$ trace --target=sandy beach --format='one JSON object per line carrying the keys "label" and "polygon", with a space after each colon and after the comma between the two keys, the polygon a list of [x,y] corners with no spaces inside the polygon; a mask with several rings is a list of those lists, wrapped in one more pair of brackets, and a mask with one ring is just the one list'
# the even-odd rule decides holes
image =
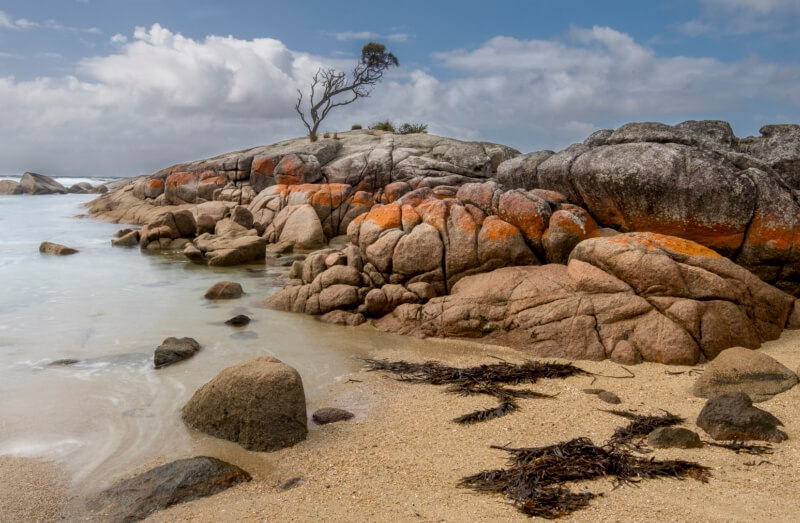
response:
{"label": "sandy beach", "polygon": [[[352,421],[312,428],[307,440],[291,448],[272,453],[223,452],[220,456],[252,472],[255,480],[212,497],[178,505],[150,517],[148,521],[518,521],[529,520],[499,495],[475,493],[455,486],[461,477],[505,465],[505,454],[489,445],[542,446],[585,435],[599,445],[626,421],[601,410],[620,407],[645,414],[658,414],[661,408],[686,418],[685,427],[698,431],[705,440],[710,438],[693,424],[705,401],[689,392],[697,374],[667,374],[690,369],[645,363],[630,368],[636,377],[628,379],[573,377],[562,380],[543,380],[529,388],[556,398],[521,400],[521,410],[506,417],[463,427],[450,420],[472,410],[493,406],[493,399],[486,397],[461,397],[444,393],[442,387],[401,383],[380,372],[357,372],[332,388],[325,404],[309,404],[309,411],[326,406],[344,407],[357,415]],[[655,450],[651,455],[656,459],[684,459],[711,467],[712,479],[705,484],[692,480],[651,480],[615,487],[612,478],[571,485],[573,491],[587,490],[602,494],[586,508],[563,519],[569,521],[791,521],[797,510],[796,480],[800,475],[800,431],[800,386],[757,405],[782,419],[790,439],[774,446],[774,454],[754,456],[717,448]],[[17,458],[0,459],[0,521],[18,521],[74,519],[79,503],[55,465]],[[526,355],[506,348],[459,341],[431,340],[429,355],[395,346],[376,350],[373,357],[420,362],[431,358],[457,367],[494,362],[498,357],[511,362],[525,361]],[[800,365],[800,331],[786,331],[780,339],[764,345],[761,350],[795,371]],[[580,362],[576,365],[595,374],[624,377],[625,371],[613,362]],[[615,407],[581,391],[589,386],[615,392],[623,401]],[[293,478],[302,477],[298,485],[283,491],[278,486]],[[148,463],[136,468],[144,470],[160,463]],[[190,449],[174,458],[191,456]]]}

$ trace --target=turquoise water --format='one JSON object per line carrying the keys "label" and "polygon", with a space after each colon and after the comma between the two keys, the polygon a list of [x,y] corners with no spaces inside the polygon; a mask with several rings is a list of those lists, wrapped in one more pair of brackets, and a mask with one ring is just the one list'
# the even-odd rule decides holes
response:
{"label": "turquoise water", "polygon": [[[111,248],[110,238],[122,226],[77,216],[94,196],[61,195],[57,196],[0,196],[0,439],[0,454],[54,459],[65,466],[75,486],[103,484],[150,461],[198,454],[227,455],[233,461],[248,460],[253,470],[254,457],[243,457],[237,446],[188,431],[180,419],[180,409],[196,389],[226,367],[259,355],[273,355],[298,369],[303,379],[310,408],[323,406],[327,388],[360,366],[358,359],[377,344],[397,339],[368,329],[348,329],[324,324],[305,316],[277,312],[258,307],[256,303],[280,287],[288,269],[262,264],[225,270],[192,265],[180,255],[142,253],[138,248]],[[168,336],[194,336],[204,347],[193,359],[157,371],[152,368],[152,351]],[[243,299],[213,303],[202,298],[206,288],[219,279],[239,281],[247,294]],[[42,241],[51,241],[79,249],[80,253],[70,256],[41,255],[37,248]],[[230,328],[222,322],[237,314],[247,314],[255,320],[244,328]],[[71,366],[49,366],[54,359],[73,358],[81,361]],[[268,469],[270,461],[264,457],[261,465]]]}

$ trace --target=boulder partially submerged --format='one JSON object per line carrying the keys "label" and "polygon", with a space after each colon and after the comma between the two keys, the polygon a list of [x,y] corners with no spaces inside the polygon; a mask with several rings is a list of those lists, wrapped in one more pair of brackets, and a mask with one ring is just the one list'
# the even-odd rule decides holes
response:
{"label": "boulder partially submerged", "polygon": [[52,178],[39,174],[30,172],[26,172],[22,176],[16,189],[15,194],[43,195],[48,194],[65,194],[68,192],[67,188]]}
{"label": "boulder partially submerged", "polygon": [[76,249],[72,248],[59,244],[51,242],[45,241],[40,244],[39,252],[43,254],[66,255],[74,254],[80,252]]}

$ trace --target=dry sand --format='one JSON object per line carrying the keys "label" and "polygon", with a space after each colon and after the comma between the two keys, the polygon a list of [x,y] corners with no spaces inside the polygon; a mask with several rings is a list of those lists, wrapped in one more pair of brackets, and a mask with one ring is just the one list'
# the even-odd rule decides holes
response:
{"label": "dry sand", "polygon": [[[182,504],[153,515],[148,521],[526,521],[501,495],[475,493],[455,486],[460,477],[505,465],[505,452],[490,449],[490,445],[541,446],[586,435],[599,445],[627,420],[599,411],[606,408],[626,408],[645,414],[657,414],[661,408],[688,418],[685,426],[709,437],[694,425],[694,420],[706,400],[696,398],[689,392],[696,375],[669,375],[689,368],[642,364],[630,368],[635,374],[635,379],[573,377],[562,380],[544,380],[529,388],[558,397],[520,400],[522,411],[477,425],[461,426],[449,421],[460,414],[496,405],[490,397],[459,397],[443,393],[442,387],[408,384],[389,379],[383,373],[356,372],[350,380],[332,386],[326,403],[308,406],[311,410],[325,406],[343,407],[358,415],[353,421],[312,428],[307,440],[289,449],[267,454],[233,452],[223,457],[254,473],[254,480],[207,499]],[[652,454],[656,459],[690,459],[712,468],[712,479],[706,484],[689,479],[645,481],[615,488],[610,478],[570,486],[604,495],[563,521],[797,521],[799,498],[796,481],[800,479],[800,386],[757,405],[773,413],[786,424],[789,441],[774,445],[774,454],[756,457],[709,446],[689,450],[657,450]],[[68,496],[53,468],[30,460],[0,459],[0,521],[56,520]],[[435,359],[458,367],[494,361],[490,356],[521,363],[526,355],[506,348],[432,339],[429,354],[403,349],[402,337],[396,347],[376,348],[374,357],[420,361]],[[789,331],[760,350],[796,371],[800,367],[800,331]],[[576,365],[594,373],[620,376],[626,373],[613,362],[579,362]],[[622,399],[622,405],[612,407],[581,389],[602,388],[614,392]],[[275,486],[299,475],[303,479],[296,487],[282,491]]]}

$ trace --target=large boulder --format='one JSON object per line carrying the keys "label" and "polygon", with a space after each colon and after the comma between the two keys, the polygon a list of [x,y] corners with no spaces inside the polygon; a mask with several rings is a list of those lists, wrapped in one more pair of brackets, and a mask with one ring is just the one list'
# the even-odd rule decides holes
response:
{"label": "large boulder", "polygon": [[756,348],[764,341],[777,338],[785,326],[794,302],[792,297],[771,287],[731,261],[696,243],[651,233],[631,233],[607,238],[596,238],[583,241],[573,251],[568,265],[509,267],[463,278],[451,290],[450,295],[434,298],[424,304],[403,304],[376,322],[378,329],[406,334],[445,337],[482,337],[519,348],[541,356],[597,360],[607,358],[622,362],[652,361],[673,364],[694,364],[705,359],[712,359],[724,349],[734,346]]}
{"label": "large boulder", "polygon": [[258,236],[255,230],[244,232],[231,231],[218,235],[204,234],[198,237],[184,249],[184,255],[195,263],[206,264],[210,266],[230,266],[250,263],[265,259],[267,242],[264,238]]}
{"label": "large boulder", "polygon": [[305,439],[307,434],[307,420],[305,399],[302,381],[296,370],[272,357],[259,357],[225,369],[197,391],[183,409],[183,419],[190,427],[216,437],[233,441],[250,450],[261,451],[271,451],[291,446]]}
{"label": "large boulder", "polygon": [[755,402],[765,401],[771,398],[776,394],[786,391],[798,383],[798,376],[792,371],[769,356],[752,350],[740,347],[735,347],[722,351],[713,362],[708,364],[703,374],[694,384],[693,392],[697,397],[709,398],[723,393],[740,391],[745,393]]}
{"label": "large boulder", "polygon": [[20,193],[33,195],[54,194],[66,194],[68,189],[52,178],[37,173],[25,172],[22,176],[15,192]]}
{"label": "large boulder", "polygon": [[769,412],[752,406],[752,402],[748,395],[743,392],[728,392],[709,399],[698,416],[696,424],[716,440],[763,440],[773,442],[781,442],[788,438],[787,434],[776,427],[784,425],[781,421]]}
{"label": "large boulder", "polygon": [[122,521],[127,522],[143,520],[155,512],[177,504],[212,495],[223,491],[240,483],[250,481],[252,477],[247,472],[236,466],[212,457],[200,456],[192,458],[177,460],[149,470],[130,478],[119,481],[100,493],[92,496],[87,501],[87,507],[92,514],[108,521]]}
{"label": "large boulder", "polygon": [[290,243],[295,250],[311,250],[318,249],[326,245],[327,241],[318,216],[313,207],[309,204],[285,207],[278,215],[275,220],[277,243]]}

